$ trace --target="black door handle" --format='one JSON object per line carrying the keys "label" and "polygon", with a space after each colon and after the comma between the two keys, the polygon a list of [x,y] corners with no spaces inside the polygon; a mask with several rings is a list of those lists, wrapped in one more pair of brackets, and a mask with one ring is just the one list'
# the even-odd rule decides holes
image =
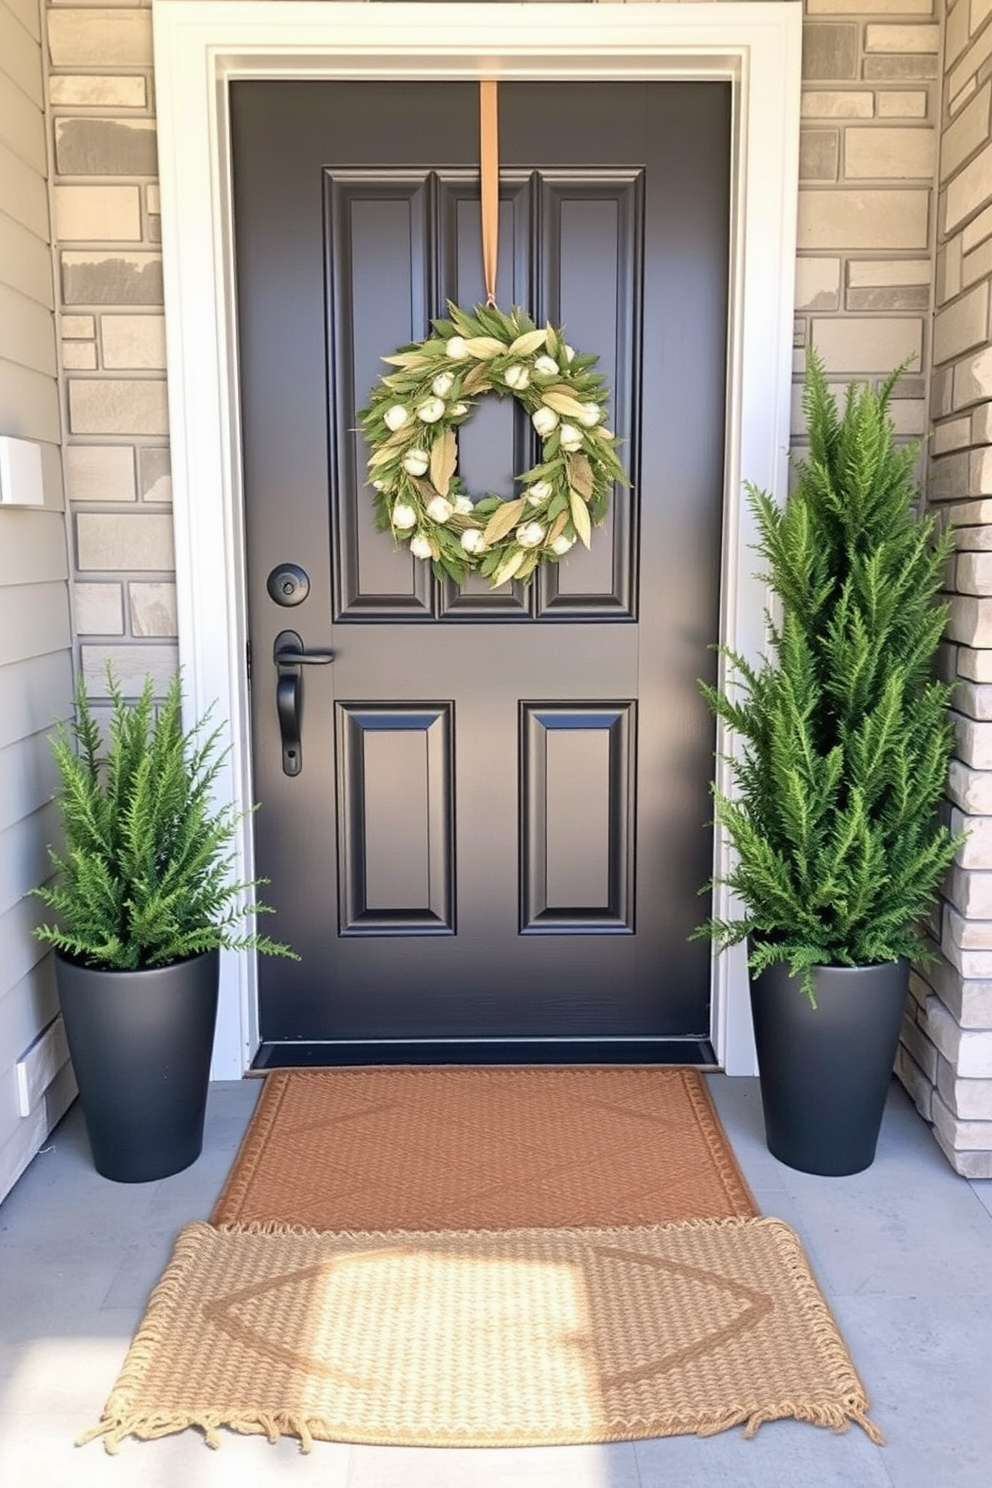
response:
{"label": "black door handle", "polygon": [[302,768],[301,724],[302,716],[302,677],[300,669],[302,665],[325,665],[333,661],[335,653],[330,650],[307,651],[299,634],[292,631],[283,631],[276,638],[273,650],[273,659],[278,671],[276,702],[284,773],[290,776],[297,776]]}

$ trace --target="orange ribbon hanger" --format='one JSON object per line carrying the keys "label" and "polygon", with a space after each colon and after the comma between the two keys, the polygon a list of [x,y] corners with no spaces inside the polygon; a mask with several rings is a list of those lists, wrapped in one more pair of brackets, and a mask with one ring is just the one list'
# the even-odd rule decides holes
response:
{"label": "orange ribbon hanger", "polygon": [[498,252],[499,165],[498,116],[498,82],[493,79],[482,79],[480,84],[480,174],[481,226],[483,268],[487,305],[496,307],[497,256]]}

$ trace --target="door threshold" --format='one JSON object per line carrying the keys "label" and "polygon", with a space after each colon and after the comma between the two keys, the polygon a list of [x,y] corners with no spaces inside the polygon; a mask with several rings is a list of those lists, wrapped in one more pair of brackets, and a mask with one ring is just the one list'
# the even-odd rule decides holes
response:
{"label": "door threshold", "polygon": [[591,1039],[388,1040],[368,1041],[263,1041],[252,1063],[251,1072],[260,1073],[275,1069],[386,1065],[685,1065],[706,1069],[720,1068],[710,1040],[693,1038]]}

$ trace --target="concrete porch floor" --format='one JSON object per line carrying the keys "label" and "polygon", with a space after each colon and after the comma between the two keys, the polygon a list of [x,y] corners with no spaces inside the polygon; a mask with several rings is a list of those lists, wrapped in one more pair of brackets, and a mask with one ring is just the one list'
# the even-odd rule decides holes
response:
{"label": "concrete porch floor", "polygon": [[209,1213],[260,1089],[255,1080],[212,1086],[204,1154],[187,1172],[147,1186],[111,1184],[93,1172],[80,1112],[75,1105],[0,1209],[0,1483],[13,1488],[266,1488],[291,1482],[333,1488],[643,1488],[987,1488],[992,1479],[992,1181],[971,1184],[953,1174],[902,1090],[893,1083],[875,1166],[848,1180],[814,1178],[783,1167],[765,1149],[757,1081],[712,1076],[710,1089],[762,1212],[783,1218],[796,1229],[864,1380],[887,1445],[875,1448],[856,1427],[844,1436],[793,1422],[767,1424],[751,1442],[735,1430],[707,1440],[688,1437],[597,1447],[488,1451],[406,1449],[320,1444],[304,1457],[295,1442],[229,1435],[215,1453],[193,1431],[149,1444],[128,1440],[114,1458],[97,1443],[75,1449],[74,1436],[96,1422],[179,1227]]}

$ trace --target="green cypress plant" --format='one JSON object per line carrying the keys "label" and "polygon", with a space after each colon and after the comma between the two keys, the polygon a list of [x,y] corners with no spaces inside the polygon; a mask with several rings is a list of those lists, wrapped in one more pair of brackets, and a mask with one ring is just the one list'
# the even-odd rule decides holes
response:
{"label": "green cypress plant", "polygon": [[948,607],[937,599],[953,538],[915,508],[919,493],[912,476],[919,446],[895,444],[888,405],[900,368],[879,387],[848,385],[842,411],[829,389],[822,364],[810,349],[803,390],[810,453],[795,464],[793,489],[780,508],[765,491],[746,487],[760,536],[755,548],[768,565],[764,577],[777,601],[768,620],[770,651],[758,666],[727,650],[730,686],[722,691],[700,684],[713,711],[742,742],[730,763],[735,789],[729,798],[714,788],[716,814],[732,842],[734,864],[724,880],[743,906],[739,918],[710,920],[698,929],[723,948],[747,939],[752,973],[785,961],[813,1002],[812,967],[820,965],[860,966],[902,958],[934,959],[922,930],[938,884],[960,843],[938,819],[954,737],[947,712],[951,689],[933,674]]}
{"label": "green cypress plant", "polygon": [[243,811],[213,805],[213,791],[224,756],[217,751],[219,729],[206,733],[207,715],[184,732],[181,719],[181,679],[175,676],[161,705],[156,708],[152,678],[147,678],[138,702],[129,704],[108,667],[111,710],[108,747],[101,757],[100,731],[80,678],[73,725],[59,724],[50,740],[60,779],[59,803],[64,833],[63,852],[48,848],[55,879],[33,891],[56,916],[56,923],[39,926],[35,935],[78,964],[109,970],[134,970],[168,965],[216,948],[249,949],[293,957],[289,948],[262,935],[239,933],[239,924],[250,914],[271,912],[266,905],[242,902],[242,894],[265,880],[242,883],[231,880],[232,844]]}

